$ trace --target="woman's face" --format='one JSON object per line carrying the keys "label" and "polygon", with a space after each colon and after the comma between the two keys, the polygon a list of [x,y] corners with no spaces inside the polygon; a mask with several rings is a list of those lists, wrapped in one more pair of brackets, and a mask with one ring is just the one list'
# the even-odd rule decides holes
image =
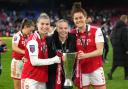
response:
{"label": "woman's face", "polygon": [[30,26],[30,27],[25,26],[24,28],[25,30],[24,29],[24,34],[28,35],[31,34],[34,29],[34,26]]}
{"label": "woman's face", "polygon": [[47,34],[47,33],[50,28],[50,20],[49,19],[41,18],[37,23],[37,27],[40,34]]}
{"label": "woman's face", "polygon": [[68,23],[64,22],[60,22],[59,24],[58,22],[57,29],[57,30],[59,37],[64,38],[66,38],[67,37],[69,28]]}
{"label": "woman's face", "polygon": [[86,18],[82,12],[76,12],[78,13],[74,13],[73,18],[74,24],[77,26],[75,27],[82,28],[85,26],[86,22]]}

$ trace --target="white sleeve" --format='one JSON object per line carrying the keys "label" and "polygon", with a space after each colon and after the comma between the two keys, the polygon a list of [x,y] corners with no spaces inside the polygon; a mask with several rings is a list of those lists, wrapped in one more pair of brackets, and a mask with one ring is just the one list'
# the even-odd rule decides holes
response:
{"label": "white sleeve", "polygon": [[39,59],[38,56],[38,44],[36,40],[32,40],[27,43],[27,48],[29,53],[30,61],[33,66],[39,66],[46,65],[50,65],[55,63],[59,63],[59,59],[60,60],[58,56],[52,57],[54,58],[43,59]]}
{"label": "white sleeve", "polygon": [[101,28],[98,28],[96,32],[95,40],[96,44],[98,42],[104,42],[104,38],[102,33]]}
{"label": "white sleeve", "polygon": [[20,36],[17,34],[15,34],[12,39],[12,43],[14,44],[18,44],[20,39]]}

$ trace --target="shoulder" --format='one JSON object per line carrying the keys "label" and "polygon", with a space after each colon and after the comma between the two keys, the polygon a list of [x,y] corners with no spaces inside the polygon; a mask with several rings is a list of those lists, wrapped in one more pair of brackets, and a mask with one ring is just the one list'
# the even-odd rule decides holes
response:
{"label": "shoulder", "polygon": [[20,37],[21,33],[20,35],[20,31],[16,33],[12,36],[15,37]]}
{"label": "shoulder", "polygon": [[71,33],[68,33],[68,37],[72,39],[72,38],[75,39],[76,37],[76,35]]}
{"label": "shoulder", "polygon": [[77,32],[75,28],[73,29],[71,29],[69,33],[72,34],[76,34]]}
{"label": "shoulder", "polygon": [[28,37],[27,42],[33,40],[37,41],[38,36],[34,33],[32,34]]}
{"label": "shoulder", "polygon": [[89,25],[88,24],[88,28],[91,30],[98,31],[96,30],[101,30],[101,28],[97,26]]}
{"label": "shoulder", "polygon": [[12,41],[17,42],[19,42],[22,37],[21,36],[20,32],[18,32],[14,34],[12,40]]}
{"label": "shoulder", "polygon": [[76,42],[76,35],[74,34],[69,33],[68,36],[68,41],[71,42]]}
{"label": "shoulder", "polygon": [[49,36],[46,37],[46,42],[51,42],[53,39],[53,35]]}
{"label": "shoulder", "polygon": [[36,46],[38,46],[38,42],[37,41],[32,39],[31,41],[30,39],[27,43],[26,47],[28,48],[34,46],[38,47]]}

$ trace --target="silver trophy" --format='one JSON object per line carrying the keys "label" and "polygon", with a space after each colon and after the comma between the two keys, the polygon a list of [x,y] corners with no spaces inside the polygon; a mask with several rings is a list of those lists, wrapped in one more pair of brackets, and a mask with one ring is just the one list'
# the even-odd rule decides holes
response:
{"label": "silver trophy", "polygon": [[65,75],[64,87],[69,87],[73,86],[72,78],[73,76],[73,67],[75,62],[76,54],[77,53],[63,53],[63,58],[64,56],[63,63],[63,67]]}

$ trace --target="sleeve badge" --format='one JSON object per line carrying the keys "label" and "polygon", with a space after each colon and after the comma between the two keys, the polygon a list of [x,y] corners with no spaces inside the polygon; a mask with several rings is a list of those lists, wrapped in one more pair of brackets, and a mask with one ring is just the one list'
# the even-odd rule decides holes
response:
{"label": "sleeve badge", "polygon": [[35,52],[35,45],[29,45],[30,51],[31,53]]}

